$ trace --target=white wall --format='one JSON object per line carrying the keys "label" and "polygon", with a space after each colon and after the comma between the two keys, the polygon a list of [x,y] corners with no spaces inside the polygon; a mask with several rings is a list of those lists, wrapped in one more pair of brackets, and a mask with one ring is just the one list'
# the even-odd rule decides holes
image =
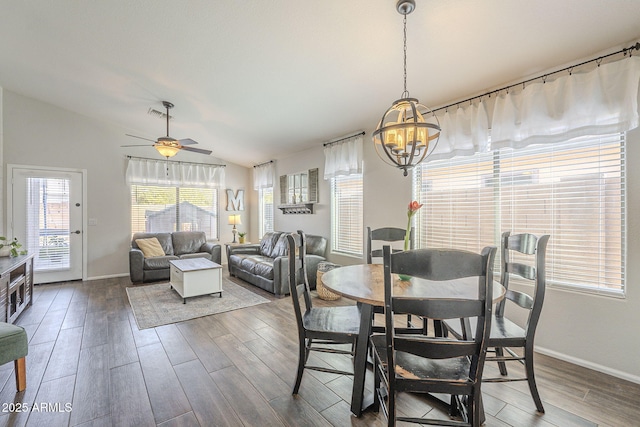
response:
{"label": "white wall", "polygon": [[[150,147],[148,152],[126,152],[120,145],[131,144],[131,139],[125,136],[125,130],[111,124],[73,113],[51,105],[4,90],[2,115],[4,148],[2,152],[2,175],[6,175],[6,164],[13,164],[82,169],[87,169],[87,217],[97,219],[98,225],[84,228],[88,238],[88,279],[95,278],[128,275],[128,249],[130,245],[130,192],[125,182],[126,154],[149,157],[157,155]],[[235,190],[244,189],[246,193],[249,188],[249,168],[227,163],[226,172],[226,187]],[[220,191],[220,242],[232,241],[231,226],[227,226],[226,194]],[[183,161],[226,163],[220,160],[183,152],[179,154]],[[241,212],[243,223],[249,222],[248,210]],[[6,227],[6,212],[3,208],[1,223]],[[6,206],[6,185],[2,189],[4,206]]]}

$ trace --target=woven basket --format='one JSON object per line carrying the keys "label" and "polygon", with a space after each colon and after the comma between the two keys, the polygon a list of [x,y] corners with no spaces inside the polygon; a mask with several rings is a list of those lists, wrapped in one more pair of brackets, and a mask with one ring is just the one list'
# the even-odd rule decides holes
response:
{"label": "woven basket", "polygon": [[339,267],[341,266],[339,265],[327,262],[320,262],[318,265],[316,285],[316,290],[320,299],[332,301],[339,299],[341,295],[338,295],[328,290],[322,283],[321,279],[324,273]]}

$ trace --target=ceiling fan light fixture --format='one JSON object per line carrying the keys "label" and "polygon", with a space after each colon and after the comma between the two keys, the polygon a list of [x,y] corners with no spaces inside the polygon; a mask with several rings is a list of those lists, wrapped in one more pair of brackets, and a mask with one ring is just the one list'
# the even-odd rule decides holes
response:
{"label": "ceiling fan light fixture", "polygon": [[[153,140],[135,135],[125,134],[129,136],[149,141],[154,143],[152,146],[163,156],[167,158],[175,156],[179,151],[184,150],[196,153],[208,155],[213,151],[191,147],[198,143],[192,139],[188,138],[178,140],[169,136],[169,121],[173,117],[169,115],[169,111],[174,105],[167,101],[163,101],[162,104],[166,109],[166,113],[160,113],[155,110],[150,110],[150,111],[161,114],[166,120],[166,135]],[[140,145],[124,145],[121,147],[129,147],[138,146]]]}
{"label": "ceiling fan light fixture", "polygon": [[167,145],[157,144],[153,146],[155,147],[155,149],[163,156],[167,158],[175,156],[180,150],[179,146]]}

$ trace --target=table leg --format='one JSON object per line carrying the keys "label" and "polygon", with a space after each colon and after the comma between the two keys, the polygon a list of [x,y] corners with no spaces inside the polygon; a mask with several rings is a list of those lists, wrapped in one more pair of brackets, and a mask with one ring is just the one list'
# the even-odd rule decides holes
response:
{"label": "table leg", "polygon": [[364,394],[364,390],[367,366],[369,335],[370,337],[373,318],[373,306],[363,303],[361,306],[361,316],[360,327],[354,359],[354,375],[351,406],[351,411],[354,415],[359,417],[363,413]]}

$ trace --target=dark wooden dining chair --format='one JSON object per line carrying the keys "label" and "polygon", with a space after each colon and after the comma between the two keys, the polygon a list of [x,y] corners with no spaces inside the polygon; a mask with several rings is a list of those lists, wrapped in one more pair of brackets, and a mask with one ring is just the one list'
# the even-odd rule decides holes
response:
{"label": "dark wooden dining chair", "polygon": [[[360,325],[360,312],[357,306],[313,307],[305,263],[306,243],[305,234],[301,231],[287,235],[290,291],[297,324],[299,343],[299,357],[297,375],[292,393],[297,395],[305,368],[306,369],[353,376],[353,372],[349,372],[322,366],[308,365],[308,359],[311,351],[353,355]],[[334,344],[347,344],[351,346],[348,350],[333,347]],[[301,303],[301,297],[304,301],[304,309]]]}
{"label": "dark wooden dining chair", "polygon": [[[383,253],[382,247],[386,244],[394,243],[391,247],[392,253],[401,252],[404,247],[405,229],[394,227],[387,227],[375,229],[371,229],[371,227],[367,227],[367,250],[366,254],[367,260],[367,264],[382,263]],[[407,333],[416,332],[421,328],[424,335],[428,332],[426,319],[419,319],[420,326],[413,326],[411,315],[407,315],[407,320],[406,327],[399,328],[397,332],[403,332]],[[413,226],[410,231],[409,248],[414,250],[414,243],[415,229]],[[373,332],[384,332],[384,328],[379,326],[373,325]],[[374,308],[374,314],[383,314],[383,307],[375,307]]]}
{"label": "dark wooden dining chair", "polygon": [[[465,251],[442,249],[421,249],[393,254],[386,245],[383,249],[385,298],[385,334],[373,334],[370,340],[374,352],[375,404],[381,406],[390,426],[394,426],[397,421],[425,424],[472,426],[479,426],[483,417],[481,406],[481,380],[491,319],[492,301],[493,263],[497,247],[485,247],[480,254]],[[477,281],[478,299],[394,297],[391,290],[397,273],[430,280],[443,281],[472,277]],[[477,319],[474,337],[465,340],[419,335],[397,334],[394,327],[394,315],[409,313],[440,320],[472,317]],[[443,393],[451,396],[452,413],[461,413],[462,421],[407,417],[397,415],[397,401],[399,392]]]}
{"label": "dark wooden dining chair", "polygon": [[[531,395],[538,411],[544,414],[544,408],[536,384],[534,368],[534,339],[543,304],[546,285],[545,271],[546,249],[550,235],[537,236],[527,233],[513,235],[509,231],[502,233],[501,250],[501,283],[506,290],[505,298],[496,305],[488,345],[495,356],[487,356],[486,361],[497,361],[501,377],[482,378],[484,382],[527,381]],[[522,309],[527,311],[527,320],[524,328],[505,317],[505,309],[508,303],[513,310]],[[512,275],[533,285],[533,296],[509,288]],[[472,322],[446,322],[447,329],[455,336],[460,337],[466,333],[468,325],[473,327]],[[506,362],[521,362],[525,369],[524,376],[508,376]],[[521,355],[512,350],[521,347]],[[527,264],[526,258],[531,259]]]}
{"label": "dark wooden dining chair", "polygon": [[[402,251],[406,230],[401,228],[391,227],[387,227],[375,229],[371,229],[371,227],[367,227],[367,250],[366,254],[367,258],[367,264],[373,264],[374,259],[378,259],[379,263],[382,263],[383,256],[382,245],[397,242],[402,242],[402,244],[398,244],[397,247],[392,247],[392,252],[394,253]],[[413,226],[410,231],[410,243],[409,248],[414,250],[414,238],[415,230]],[[376,244],[375,242],[381,242],[380,244]]]}

